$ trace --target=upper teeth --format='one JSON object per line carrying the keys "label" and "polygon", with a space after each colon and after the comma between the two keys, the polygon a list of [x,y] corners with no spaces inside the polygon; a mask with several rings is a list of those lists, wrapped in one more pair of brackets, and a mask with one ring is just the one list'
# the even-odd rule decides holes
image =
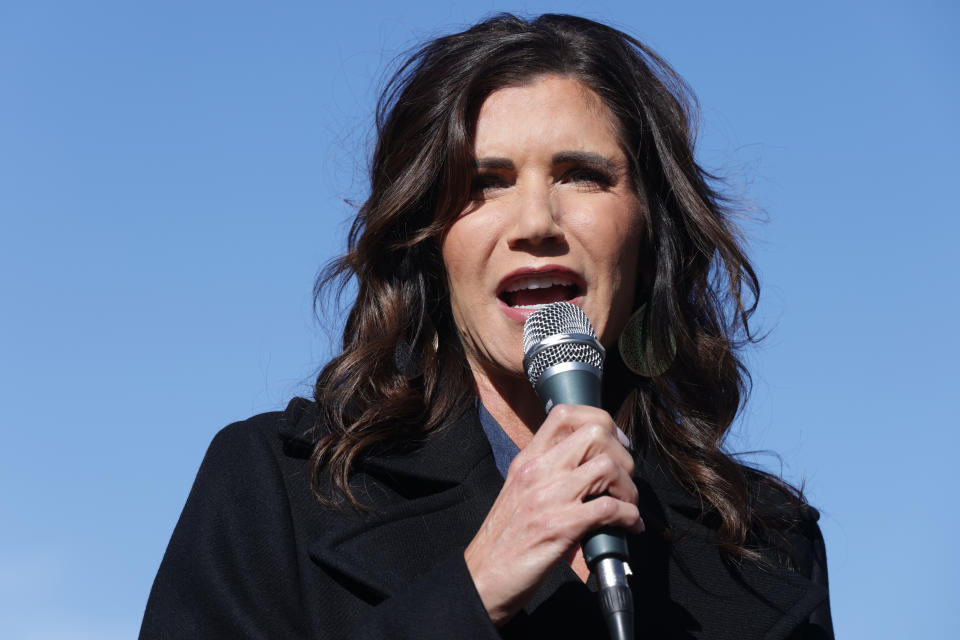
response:
{"label": "upper teeth", "polygon": [[511,285],[506,291],[509,292],[546,288],[557,285],[566,286],[573,284],[568,280],[560,277],[533,277],[526,278]]}

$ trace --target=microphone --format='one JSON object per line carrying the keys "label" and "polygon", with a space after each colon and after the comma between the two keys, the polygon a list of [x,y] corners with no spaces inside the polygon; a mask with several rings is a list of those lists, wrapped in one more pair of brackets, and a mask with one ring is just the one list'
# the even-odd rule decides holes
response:
{"label": "microphone", "polygon": [[[548,413],[557,404],[581,404],[601,408],[601,377],[605,353],[588,318],[581,308],[569,302],[554,302],[541,307],[527,318],[523,331],[524,367],[530,381]],[[620,528],[605,527],[588,534],[581,543],[584,558],[599,585],[600,605],[612,640],[632,640],[634,623],[633,600],[627,580],[631,572],[628,562],[628,550],[624,532]]]}

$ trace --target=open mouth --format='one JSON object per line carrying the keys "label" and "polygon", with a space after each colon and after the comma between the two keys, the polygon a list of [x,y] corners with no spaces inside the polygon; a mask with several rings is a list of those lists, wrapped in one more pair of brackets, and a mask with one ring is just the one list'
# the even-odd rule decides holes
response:
{"label": "open mouth", "polygon": [[582,292],[581,286],[569,277],[559,275],[529,276],[512,280],[497,296],[510,307],[520,309],[534,309],[546,304],[561,301],[570,301],[578,297]]}

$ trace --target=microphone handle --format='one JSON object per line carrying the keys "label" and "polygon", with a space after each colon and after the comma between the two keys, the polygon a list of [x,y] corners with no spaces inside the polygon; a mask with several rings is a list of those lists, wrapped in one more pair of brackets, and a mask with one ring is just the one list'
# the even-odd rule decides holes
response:
{"label": "microphone handle", "polygon": [[[628,563],[629,556],[625,533],[619,528],[605,527],[587,534],[581,544],[585,561],[598,582],[601,609],[609,630],[611,640],[634,640],[634,613],[633,600],[627,579],[630,572]],[[558,404],[580,404],[601,408],[601,395],[600,372],[597,368],[579,362],[564,362],[545,370],[537,382],[536,391],[548,412]]]}

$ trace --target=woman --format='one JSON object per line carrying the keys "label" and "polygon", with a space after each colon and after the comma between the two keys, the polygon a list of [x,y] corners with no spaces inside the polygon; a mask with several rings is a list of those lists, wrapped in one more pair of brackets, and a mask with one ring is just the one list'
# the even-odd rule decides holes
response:
{"label": "woman", "polygon": [[[506,14],[426,44],[399,70],[380,101],[369,198],[352,224],[348,252],[331,265],[316,292],[354,277],[358,294],[346,323],[343,351],[319,374],[314,401],[294,400],[284,413],[266,414],[226,428],[212,443],[153,586],[140,637],[507,638],[606,637],[578,542],[589,532],[608,524],[628,532],[637,638],[832,638],[823,545],[813,511],[799,493],[772,476],[741,466],[722,450],[723,438],[739,406],[746,374],[735,353],[758,295],[758,281],[740,246],[726,203],[693,159],[690,99],[682,80],[642,43],[604,25],[571,16],[546,15],[529,22]],[[520,349],[523,321],[540,303],[569,299],[587,313],[608,353],[603,389],[605,409],[563,405],[547,414],[523,374]]]}

